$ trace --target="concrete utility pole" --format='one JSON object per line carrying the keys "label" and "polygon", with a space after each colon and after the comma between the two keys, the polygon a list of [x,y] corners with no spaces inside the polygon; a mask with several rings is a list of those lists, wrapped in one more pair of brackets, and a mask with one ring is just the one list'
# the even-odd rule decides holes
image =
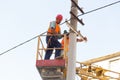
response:
{"label": "concrete utility pole", "polygon": [[[70,39],[69,46],[68,58],[68,62],[67,75],[67,79],[65,80],[75,80],[76,70],[76,35],[71,29],[70,31],[70,36],[69,34]],[[73,29],[77,30],[77,20],[73,17],[75,16],[71,15],[72,20],[71,18],[70,23],[73,27]],[[77,8],[73,2],[71,2],[71,12],[75,14],[76,17],[78,13]],[[78,0],[74,0],[73,1],[77,3],[75,4],[78,4]],[[73,20],[73,18],[74,18],[74,19]]]}

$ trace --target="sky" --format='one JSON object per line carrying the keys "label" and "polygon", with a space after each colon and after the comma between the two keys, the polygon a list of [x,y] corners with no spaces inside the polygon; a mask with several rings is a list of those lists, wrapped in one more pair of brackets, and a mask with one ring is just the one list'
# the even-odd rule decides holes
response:
{"label": "sky", "polygon": [[[58,14],[62,14],[64,18],[63,19],[63,23],[65,20],[70,18],[70,13],[71,4],[70,0],[41,0],[43,1],[37,0],[0,0],[0,49],[0,53],[1,53],[19,44],[36,36],[46,31],[47,31],[48,26],[49,22],[55,20],[55,16]],[[76,56],[77,56],[76,60],[81,62],[87,60],[94,58],[95,58],[113,53],[118,52],[120,51],[120,35],[119,37],[120,31],[120,10],[119,12],[120,3],[113,5],[103,9],[87,14],[83,15],[78,18],[82,18],[85,25],[83,26],[79,23],[78,22],[77,29],[78,30],[80,30],[82,34],[88,38],[88,41],[86,42],[77,43]],[[0,55],[0,80],[42,80],[37,70],[35,65],[36,61],[37,40],[37,39],[37,38],[33,40],[10,51],[2,55]],[[79,6],[83,8],[84,12],[87,12],[111,3],[118,1],[119,0],[79,0]],[[65,24],[64,23],[61,27],[62,31],[66,29],[69,30]],[[78,15],[81,15],[80,11],[78,11]]]}

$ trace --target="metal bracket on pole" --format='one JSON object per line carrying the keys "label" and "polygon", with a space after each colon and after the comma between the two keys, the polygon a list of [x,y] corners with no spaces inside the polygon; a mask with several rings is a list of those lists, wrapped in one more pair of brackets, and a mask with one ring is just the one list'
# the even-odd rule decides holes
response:
{"label": "metal bracket on pole", "polygon": [[86,40],[85,40],[83,35],[79,32],[78,32],[74,29],[73,28],[73,27],[67,20],[65,21],[67,25],[75,34],[79,36],[86,42]]}
{"label": "metal bracket on pole", "polygon": [[70,11],[70,12],[79,22],[80,23],[83,25],[85,25],[82,20],[83,19],[80,20],[77,16],[76,17],[74,13]]}
{"label": "metal bracket on pole", "polygon": [[79,7],[76,3],[77,2],[75,2],[72,0],[71,0],[80,11],[83,15],[84,14],[84,10],[83,12],[82,8]]}

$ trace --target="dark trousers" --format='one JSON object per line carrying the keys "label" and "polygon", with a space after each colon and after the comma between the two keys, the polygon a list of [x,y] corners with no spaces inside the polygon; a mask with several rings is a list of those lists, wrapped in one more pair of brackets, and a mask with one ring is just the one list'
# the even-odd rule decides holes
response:
{"label": "dark trousers", "polygon": [[[58,40],[56,36],[47,36],[46,38],[47,48],[61,48],[61,44]],[[46,50],[45,57],[44,59],[50,59],[51,55],[52,55],[53,49],[49,50]],[[60,49],[56,49],[55,52],[55,58],[59,56],[60,56],[61,52],[61,50]]]}

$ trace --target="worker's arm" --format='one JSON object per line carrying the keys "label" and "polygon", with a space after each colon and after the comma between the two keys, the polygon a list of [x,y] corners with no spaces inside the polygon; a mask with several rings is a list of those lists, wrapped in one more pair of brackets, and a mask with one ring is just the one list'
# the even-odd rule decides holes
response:
{"label": "worker's arm", "polygon": [[87,41],[87,37],[83,37],[83,39],[80,38],[79,40],[78,37],[76,41],[78,42],[81,42],[85,40],[86,41]]}

